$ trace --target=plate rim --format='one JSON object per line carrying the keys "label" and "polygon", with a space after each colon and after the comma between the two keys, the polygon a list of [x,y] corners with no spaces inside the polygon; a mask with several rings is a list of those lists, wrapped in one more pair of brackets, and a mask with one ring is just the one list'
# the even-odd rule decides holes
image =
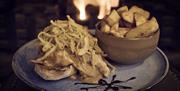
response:
{"label": "plate rim", "polygon": [[[18,52],[28,45],[35,41],[37,41],[37,39],[33,39],[35,40],[32,40],[25,44],[17,50],[14,54],[12,58],[12,63],[11,64],[13,71],[18,78],[29,86],[38,90],[46,90],[42,88],[33,84],[30,82],[24,79],[25,78],[21,76],[16,70],[15,65],[16,67],[15,62],[15,57]],[[161,77],[153,83],[153,84],[146,87],[142,88],[137,91],[140,91],[147,90],[158,84],[158,83],[164,79],[169,71],[169,62],[167,56],[165,54],[160,48],[156,47],[156,51],[157,51],[161,54],[164,59],[165,63],[166,64],[165,69]]]}
{"label": "plate rim", "polygon": [[155,83],[151,85],[146,87],[146,88],[139,89],[138,91],[142,91],[147,90],[151,88],[156,85],[164,79],[169,71],[169,62],[167,57],[163,51],[158,47],[156,47],[156,49],[163,57],[165,61],[166,66],[164,72],[160,78],[154,82]]}

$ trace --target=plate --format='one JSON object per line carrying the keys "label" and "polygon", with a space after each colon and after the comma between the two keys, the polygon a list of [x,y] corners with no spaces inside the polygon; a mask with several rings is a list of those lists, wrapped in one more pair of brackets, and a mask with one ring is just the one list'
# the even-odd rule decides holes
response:
{"label": "plate", "polygon": [[[166,75],[169,69],[169,65],[168,60],[165,54],[158,48],[157,49],[151,56],[144,60],[144,62],[142,63],[137,64],[133,65],[123,65],[115,63],[109,62],[116,67],[116,70],[114,74],[113,74],[109,77],[102,80],[101,79],[101,83],[92,85],[88,84],[75,84],[80,82],[81,81],[68,79],[68,78],[55,81],[49,81],[43,80],[40,76],[35,73],[34,68],[34,64],[30,63],[30,60],[33,59],[37,58],[39,53],[40,53],[40,48],[39,50],[40,42],[36,39],[32,41],[31,41],[20,48],[14,55],[12,63],[13,70],[17,76],[18,77],[23,81],[30,86],[40,90],[53,91],[79,91],[85,89],[83,90],[94,91],[103,91],[106,89],[108,89],[112,91],[116,90],[121,89],[121,91],[133,91],[149,89],[150,88],[154,85],[161,81]],[[116,76],[114,83],[112,84],[111,79]],[[136,78],[129,81],[125,81],[130,78]],[[124,81],[126,82],[120,82]],[[88,88],[91,87],[93,88]]]}

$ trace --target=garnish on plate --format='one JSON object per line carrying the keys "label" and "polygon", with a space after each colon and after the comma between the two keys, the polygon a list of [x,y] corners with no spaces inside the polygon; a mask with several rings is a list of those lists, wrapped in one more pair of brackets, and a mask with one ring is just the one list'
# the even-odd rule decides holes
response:
{"label": "garnish on plate", "polygon": [[[129,81],[132,80],[136,79],[136,77],[132,77],[124,81],[119,80],[115,80],[116,76],[117,75],[113,75],[111,82],[107,82],[106,80],[102,79],[99,80],[97,84],[93,83],[75,83],[75,85],[81,84],[84,85],[89,85],[86,87],[81,87],[80,90],[84,90],[88,91],[90,89],[96,89],[101,87],[105,87],[104,90],[105,91],[111,90],[115,91],[119,91],[121,89],[132,89],[132,87],[121,85],[121,83],[124,83]],[[90,85],[92,86],[89,86]]]}

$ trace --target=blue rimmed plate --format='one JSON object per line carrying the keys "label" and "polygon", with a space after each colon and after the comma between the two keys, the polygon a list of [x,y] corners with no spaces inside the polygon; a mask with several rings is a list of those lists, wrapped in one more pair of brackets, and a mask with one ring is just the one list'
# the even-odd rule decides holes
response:
{"label": "blue rimmed plate", "polygon": [[[33,59],[37,58],[40,53],[39,48],[40,45],[38,39],[31,41],[23,46],[15,53],[13,58],[12,65],[14,71],[17,76],[28,85],[37,89],[43,89],[49,91],[80,91],[80,88],[85,88],[93,85],[89,85],[81,84],[75,85],[75,83],[80,83],[77,80],[65,79],[54,81],[48,81],[44,80],[35,73],[34,68],[34,64],[30,63],[30,60]],[[157,49],[150,57],[149,57],[142,63],[137,64],[133,65],[123,65],[111,63],[113,65],[117,68],[114,74],[116,76],[115,80],[126,80],[132,77],[136,77],[136,79],[123,83],[118,83],[117,85],[121,86],[121,85],[125,86],[132,87],[132,89],[123,89],[120,91],[132,91],[148,89],[162,80],[166,75],[169,69],[169,65],[168,60],[164,53],[158,48]],[[105,85],[95,88],[90,89],[87,91],[103,91],[109,86]],[[110,83],[112,76],[111,77],[104,79],[107,83]]]}

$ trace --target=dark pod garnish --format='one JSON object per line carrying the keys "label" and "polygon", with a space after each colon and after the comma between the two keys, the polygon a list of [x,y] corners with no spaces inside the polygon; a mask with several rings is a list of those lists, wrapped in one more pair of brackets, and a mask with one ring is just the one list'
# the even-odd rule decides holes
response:
{"label": "dark pod garnish", "polygon": [[132,89],[132,87],[121,85],[121,83],[124,83],[129,81],[132,80],[136,79],[136,77],[132,77],[124,81],[119,80],[115,80],[116,76],[117,75],[113,75],[111,82],[107,82],[106,80],[102,79],[99,80],[97,84],[93,83],[75,83],[75,85],[81,84],[85,85],[89,85],[88,86],[80,88],[80,90],[83,90],[88,91],[90,89],[98,89],[100,87],[105,87],[104,90],[105,91],[111,90],[115,91],[119,91],[121,89]]}

